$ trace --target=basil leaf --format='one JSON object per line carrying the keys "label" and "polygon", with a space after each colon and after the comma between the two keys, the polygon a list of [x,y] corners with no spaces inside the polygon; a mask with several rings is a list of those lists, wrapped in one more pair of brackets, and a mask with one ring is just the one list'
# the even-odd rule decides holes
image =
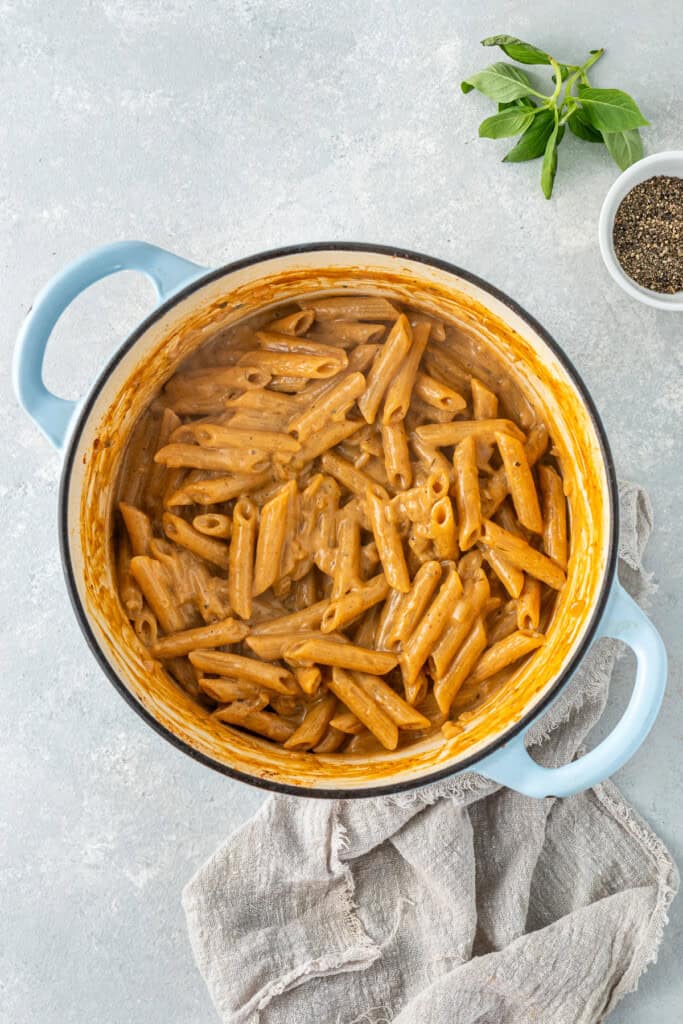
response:
{"label": "basil leaf", "polygon": [[533,110],[536,109],[535,105],[531,99],[525,96],[511,101],[498,103],[498,108],[499,112],[511,108],[524,108]]}
{"label": "basil leaf", "polygon": [[[550,65],[550,56],[546,52],[511,35],[504,34],[489,37],[481,42],[482,46],[499,46],[506,55],[522,64],[533,65]],[[563,80],[568,77],[569,69],[566,65],[559,64]]]}
{"label": "basil leaf", "polygon": [[494,139],[509,137],[524,131],[532,122],[534,114],[521,108],[511,108],[485,119],[479,126],[479,136]]}
{"label": "basil leaf", "polygon": [[498,62],[475,74],[461,83],[462,91],[466,93],[474,89],[495,100],[505,102],[513,100],[534,93],[532,85],[526,74],[514,66],[503,62]]}
{"label": "basil leaf", "polygon": [[521,162],[538,158],[544,154],[548,140],[553,131],[555,120],[553,112],[546,109],[538,112],[529,128],[524,133],[513,148],[504,156],[504,162]]}
{"label": "basil leaf", "polygon": [[576,108],[568,118],[568,125],[573,134],[582,140],[594,143],[603,143],[603,137],[601,133],[594,128],[588,120],[586,114],[581,108]]}
{"label": "basil leaf", "polygon": [[628,131],[648,124],[634,100],[626,93],[620,90],[610,89],[600,89],[579,85],[578,92],[579,98],[586,115],[592,126],[602,132],[617,132]]}
{"label": "basil leaf", "polygon": [[634,129],[628,131],[603,133],[603,140],[610,154],[622,171],[643,157],[643,146],[639,131]]}
{"label": "basil leaf", "polygon": [[547,142],[542,164],[541,183],[542,189],[546,199],[550,199],[552,194],[553,186],[557,165],[558,123],[556,118],[555,123]]}

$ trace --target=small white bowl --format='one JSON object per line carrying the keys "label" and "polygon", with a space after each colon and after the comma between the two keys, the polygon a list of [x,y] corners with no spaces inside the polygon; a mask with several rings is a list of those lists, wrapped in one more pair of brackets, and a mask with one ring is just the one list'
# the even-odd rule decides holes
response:
{"label": "small white bowl", "polygon": [[612,234],[615,215],[622,200],[637,184],[654,176],[661,175],[679,177],[683,178],[683,151],[668,151],[651,155],[637,162],[620,174],[609,190],[602,205],[599,221],[599,242],[603,260],[612,278],[631,296],[651,306],[672,311],[683,311],[683,290],[673,294],[656,292],[638,285],[622,268],[615,255]]}

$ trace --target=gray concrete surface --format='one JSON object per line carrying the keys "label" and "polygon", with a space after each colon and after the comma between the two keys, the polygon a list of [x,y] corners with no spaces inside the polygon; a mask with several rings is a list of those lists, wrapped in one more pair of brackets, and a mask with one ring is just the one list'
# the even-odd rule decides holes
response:
{"label": "gray concrete surface", "polygon": [[[651,4],[592,2],[364,3],[262,0],[186,3],[181,0],[13,0],[0,4],[0,245],[2,506],[3,529],[0,618],[3,727],[0,748],[0,1021],[49,1024],[183,1024],[216,1019],[187,945],[178,895],[185,880],[226,835],[260,805],[261,793],[213,774],[161,741],[131,712],[98,671],[73,619],[61,575],[54,522],[60,461],[14,404],[7,374],[16,329],[40,286],[67,262],[95,245],[131,236],[150,240],[210,265],[272,246],[313,239],[353,239],[405,245],[464,265],[515,296],[549,328],[579,367],[604,416],[620,474],[641,481],[652,494],[658,524],[646,557],[659,585],[651,610],[669,648],[673,668],[665,709],[645,746],[617,776],[622,789],[680,858],[683,849],[680,809],[682,717],[681,680],[681,316],[650,309],[626,298],[609,279],[600,259],[596,234],[600,201],[617,173],[604,152],[571,139],[562,146],[555,198],[547,203],[538,189],[539,164],[500,165],[506,143],[477,140],[477,123],[492,110],[486,99],[459,94],[459,80],[488,61],[477,40],[497,31],[521,35],[570,60],[596,46],[608,47],[595,81],[632,90],[651,120],[647,151],[682,147],[680,56],[683,15],[679,0]],[[95,287],[67,312],[49,349],[47,379],[66,395],[81,395],[102,360],[151,306],[151,293],[141,280],[128,274]],[[657,964],[613,1016],[614,1024],[671,1023],[681,1020],[683,900],[675,904]],[[627,690],[631,669],[627,664],[614,689]]]}

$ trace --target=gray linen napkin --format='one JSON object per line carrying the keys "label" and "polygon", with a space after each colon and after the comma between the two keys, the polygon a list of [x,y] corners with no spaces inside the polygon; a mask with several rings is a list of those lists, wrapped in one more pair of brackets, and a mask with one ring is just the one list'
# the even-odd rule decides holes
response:
{"label": "gray linen napkin", "polygon": [[[271,1024],[586,1024],[602,1020],[625,994],[635,989],[645,966],[654,960],[679,877],[667,850],[609,782],[569,799],[529,799],[469,772],[407,794],[360,801],[324,801],[274,796],[220,848],[187,885],[183,899],[194,955],[223,1022]],[[573,758],[603,710],[619,645],[603,639],[564,692],[530,734],[535,756],[545,765],[561,764]],[[651,529],[651,510],[647,495],[633,484],[621,484],[620,574],[635,597],[643,598],[651,585],[640,560]]]}

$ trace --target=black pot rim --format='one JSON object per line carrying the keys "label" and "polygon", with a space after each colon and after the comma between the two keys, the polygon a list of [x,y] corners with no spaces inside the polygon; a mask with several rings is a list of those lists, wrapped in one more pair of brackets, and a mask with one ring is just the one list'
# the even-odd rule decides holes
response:
{"label": "black pot rim", "polygon": [[[58,498],[60,553],[70,601],[82,632],[101,669],[120,694],[147,724],[174,746],[200,763],[236,780],[264,789],[295,796],[328,799],[360,799],[394,794],[423,787],[469,769],[476,771],[476,765],[526,729],[552,702],[569,679],[589,648],[605,608],[616,572],[619,521],[618,492],[614,463],[604,427],[594,402],[580,375],[560,346],[542,325],[521,306],[499,289],[476,275],[450,262],[399,247],[353,242],[319,242],[280,247],[228,263],[197,278],[154,309],[118,348],[96,379],[81,407],[68,441]],[[484,748],[451,766],[447,765],[414,780],[403,780],[362,789],[340,788],[319,789],[273,781],[232,768],[199,751],[165,727],[137,700],[111,666],[95,636],[79,595],[69,549],[68,526],[68,497],[75,456],[83,430],[95,402],[116,366],[149,328],[177,304],[205,285],[235,271],[272,259],[320,251],[379,254],[431,266],[467,281],[498,300],[519,317],[547,344],[568,374],[588,411],[598,438],[606,473],[610,511],[610,532],[607,561],[599,593],[581,643],[542,699],[516,723]]]}

